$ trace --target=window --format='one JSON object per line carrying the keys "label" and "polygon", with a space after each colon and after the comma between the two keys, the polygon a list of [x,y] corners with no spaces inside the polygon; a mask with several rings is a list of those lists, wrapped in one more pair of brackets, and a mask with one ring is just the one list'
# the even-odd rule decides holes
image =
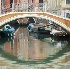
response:
{"label": "window", "polygon": [[70,13],[67,13],[66,16],[68,18],[70,18]]}
{"label": "window", "polygon": [[39,7],[43,7],[43,0],[39,0]]}
{"label": "window", "polygon": [[66,4],[70,4],[70,0],[66,0]]}
{"label": "window", "polygon": [[39,3],[43,3],[43,0],[39,0]]}
{"label": "window", "polygon": [[10,0],[10,8],[12,8],[12,6],[13,0]]}

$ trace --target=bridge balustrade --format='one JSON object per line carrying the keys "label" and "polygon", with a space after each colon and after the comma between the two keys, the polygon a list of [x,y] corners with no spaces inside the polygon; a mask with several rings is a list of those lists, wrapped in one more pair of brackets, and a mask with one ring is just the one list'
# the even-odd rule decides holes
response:
{"label": "bridge balustrade", "polygon": [[3,13],[12,12],[46,12],[47,10],[47,4],[45,3],[35,3],[37,4],[33,3],[13,3],[8,5],[2,6],[1,10],[2,9],[1,11],[3,15]]}
{"label": "bridge balustrade", "polygon": [[1,10],[1,12],[2,14],[10,12],[49,12],[55,14],[60,15],[61,11],[57,13],[56,11],[54,12],[53,10],[56,10],[60,8],[58,7],[54,7],[54,5],[51,9],[50,4],[49,6],[47,2],[43,3],[12,3],[8,5],[4,5],[6,6],[2,5]]}
{"label": "bridge balustrade", "polygon": [[[2,13],[2,15],[0,16],[0,26],[15,19],[20,18],[21,15],[22,17],[26,15],[29,15],[27,16],[28,17],[28,16],[31,17],[32,14],[34,16],[35,13],[35,18],[37,16],[37,17],[40,17],[45,19],[47,19],[49,20],[52,21],[58,24],[59,25],[67,30],[70,32],[70,25],[69,25],[70,24],[70,20],[60,16],[54,15],[54,14],[57,14],[57,13],[50,14],[52,13],[52,9],[48,8],[48,6],[47,3],[13,3],[8,5],[2,6],[2,8],[1,8],[1,13]],[[57,9],[54,7],[54,9]],[[51,12],[51,13],[48,13],[48,12]],[[58,9],[58,7],[57,8]],[[11,12],[9,13],[9,12]],[[3,14],[4,14],[4,15]]]}

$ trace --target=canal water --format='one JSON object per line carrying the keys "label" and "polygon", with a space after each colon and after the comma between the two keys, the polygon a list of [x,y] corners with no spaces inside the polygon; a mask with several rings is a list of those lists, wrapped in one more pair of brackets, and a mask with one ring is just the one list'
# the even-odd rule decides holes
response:
{"label": "canal water", "polygon": [[12,68],[17,69],[45,69],[50,68],[55,69],[53,68],[62,69],[60,68],[64,69],[62,68],[66,69],[70,68],[70,41],[69,37],[55,37],[45,34],[29,33],[27,29],[28,28],[21,26],[23,27],[19,27],[16,29],[15,36],[13,37],[7,37],[9,38],[5,37],[0,39],[0,69],[4,69],[2,68],[7,69],[7,68],[10,69],[14,69]]}

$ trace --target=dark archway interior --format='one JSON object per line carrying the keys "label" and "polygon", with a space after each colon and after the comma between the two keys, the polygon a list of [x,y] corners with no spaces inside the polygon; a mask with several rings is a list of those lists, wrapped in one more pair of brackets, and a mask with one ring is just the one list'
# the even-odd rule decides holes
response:
{"label": "dark archway interior", "polygon": [[34,19],[32,18],[34,17],[29,17],[28,23],[35,23]]}

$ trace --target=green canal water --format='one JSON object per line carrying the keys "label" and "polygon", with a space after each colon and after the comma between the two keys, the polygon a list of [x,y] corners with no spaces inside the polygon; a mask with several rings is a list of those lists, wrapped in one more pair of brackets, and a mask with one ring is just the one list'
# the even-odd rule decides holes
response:
{"label": "green canal water", "polygon": [[50,68],[55,69],[53,68],[60,69],[69,69],[70,67],[70,41],[69,37],[55,37],[45,34],[29,33],[26,27],[20,27],[16,30],[15,35],[16,36],[12,37],[6,38],[8,37],[2,38],[0,40],[0,69],[4,69],[2,68],[7,69],[45,69]]}

